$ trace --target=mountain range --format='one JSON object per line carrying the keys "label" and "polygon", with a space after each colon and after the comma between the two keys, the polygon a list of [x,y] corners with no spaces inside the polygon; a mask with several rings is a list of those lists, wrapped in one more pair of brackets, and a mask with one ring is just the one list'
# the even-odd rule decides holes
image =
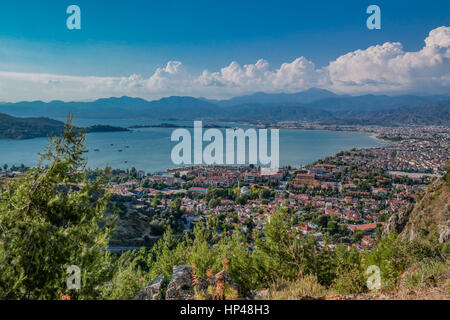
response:
{"label": "mountain range", "polygon": [[450,125],[450,95],[430,95],[426,96],[412,95],[389,96],[385,95],[363,95],[359,96],[339,95],[323,89],[313,88],[302,92],[294,93],[258,93],[233,98],[226,100],[214,100],[202,98],[175,96],[149,101],[140,98],[122,97],[104,98],[89,102],[68,102],[58,101],[44,102],[40,101],[9,103],[0,103],[0,112],[20,117],[41,117],[60,118],[65,117],[69,111],[77,118],[113,118],[171,120],[247,121],[257,121],[269,123],[275,121],[303,121],[333,124],[372,124],[385,125],[408,124],[423,124]]}

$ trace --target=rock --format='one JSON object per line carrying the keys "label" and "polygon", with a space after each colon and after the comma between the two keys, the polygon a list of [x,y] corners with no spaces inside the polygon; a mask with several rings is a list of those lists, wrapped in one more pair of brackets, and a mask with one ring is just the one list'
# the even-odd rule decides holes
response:
{"label": "rock", "polygon": [[445,229],[440,233],[439,240],[440,243],[449,243],[450,241],[450,229],[449,227],[445,227]]}
{"label": "rock", "polygon": [[393,232],[399,234],[403,231],[405,227],[408,222],[410,214],[412,211],[414,206],[413,205],[409,205],[408,207],[398,213],[399,214],[394,214],[390,217],[383,230],[383,236],[387,236]]}
{"label": "rock", "polygon": [[248,298],[254,300],[265,300],[269,299],[269,289],[260,289],[258,290],[254,290],[249,292],[247,295]]}
{"label": "rock", "polygon": [[164,274],[161,274],[155,279],[145,288],[140,291],[135,295],[134,300],[158,300],[160,294],[161,288],[165,278]]}
{"label": "rock", "polygon": [[194,299],[194,290],[192,282],[193,280],[193,271],[192,266],[186,265],[173,266],[173,274],[170,282],[167,289],[165,300],[190,300]]}
{"label": "rock", "polygon": [[442,243],[449,242],[450,238],[450,205],[450,185],[444,180],[439,178],[433,180],[427,187],[425,191],[419,193],[416,198],[416,203],[408,207],[397,214],[393,214],[389,219],[383,231],[383,236],[388,235],[394,231],[404,239],[411,241],[430,239],[438,240]]}

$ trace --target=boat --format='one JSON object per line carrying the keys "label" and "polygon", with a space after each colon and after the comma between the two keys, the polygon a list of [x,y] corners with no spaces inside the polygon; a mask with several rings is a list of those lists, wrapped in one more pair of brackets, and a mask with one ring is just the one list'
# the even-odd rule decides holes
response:
{"label": "boat", "polygon": [[100,151],[100,149],[94,149],[94,151]]}

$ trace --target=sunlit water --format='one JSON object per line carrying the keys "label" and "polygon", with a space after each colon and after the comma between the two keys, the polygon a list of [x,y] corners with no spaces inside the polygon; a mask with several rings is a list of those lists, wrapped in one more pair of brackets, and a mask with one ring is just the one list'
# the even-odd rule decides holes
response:
{"label": "sunlit water", "polygon": [[[163,171],[168,168],[177,167],[172,163],[171,156],[172,149],[177,143],[170,140],[171,135],[175,128],[144,128],[142,129],[134,129],[130,132],[117,132],[91,133],[87,135],[87,148],[89,152],[84,154],[88,159],[88,166],[92,168],[104,168],[107,164],[114,168],[130,168],[134,166],[139,170],[150,172]],[[340,151],[358,148],[378,147],[385,143],[372,138],[368,134],[311,130],[280,130],[280,165],[301,166],[334,154]],[[23,164],[27,166],[34,166],[38,160],[38,151],[42,151],[47,142],[47,138],[36,138],[27,140],[18,140],[0,139],[0,164],[17,165]],[[80,126],[86,126],[96,124],[105,124],[126,127],[133,125],[141,125],[156,124],[169,121],[100,119],[77,119],[76,124]],[[192,122],[184,122],[170,121],[170,123],[192,125]],[[203,146],[207,145],[206,141]]]}

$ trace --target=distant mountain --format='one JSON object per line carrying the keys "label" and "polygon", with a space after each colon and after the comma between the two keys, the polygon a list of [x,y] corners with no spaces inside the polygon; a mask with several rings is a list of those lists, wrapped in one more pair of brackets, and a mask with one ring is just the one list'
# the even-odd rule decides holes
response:
{"label": "distant mountain", "polygon": [[353,125],[391,125],[435,125],[450,126],[450,100],[446,101],[441,101],[413,107],[403,107],[385,110],[367,111],[360,111],[334,112],[335,120],[328,120],[323,122],[329,123]]}
{"label": "distant mountain", "polygon": [[[277,94],[258,93],[251,95],[238,97],[223,101],[201,99],[190,97],[173,96],[152,101],[128,97],[99,99],[91,102],[70,102],[54,101],[47,103],[41,101],[10,103],[0,103],[0,111],[14,116],[25,117],[43,117],[64,118],[69,111],[77,118],[113,118],[136,119],[171,120],[258,121],[268,122],[288,120],[346,124],[353,123],[380,124],[397,123],[420,124],[448,124],[448,113],[446,108],[450,99],[450,95],[433,95],[427,96],[405,95],[396,96],[378,95],[347,96],[339,95],[323,89],[310,89],[306,91],[292,94],[281,93]],[[419,112],[419,109],[409,110],[410,108],[426,108]]]}
{"label": "distant mountain", "polygon": [[54,101],[47,103],[40,101],[29,102],[7,103],[0,104],[0,111],[14,116],[35,117],[66,117],[69,111],[77,118],[129,118],[168,119],[190,119],[197,118],[207,115],[214,115],[218,107],[211,103],[198,99],[190,97],[169,97],[153,101],[149,101],[138,98],[123,97],[119,98],[111,98],[101,99],[90,102],[70,102]]}
{"label": "distant mountain", "polygon": [[220,106],[233,106],[243,104],[257,104],[276,103],[280,103],[284,104],[289,103],[304,104],[323,99],[333,98],[340,97],[334,93],[327,90],[315,88],[312,88],[305,91],[291,94],[285,93],[276,93],[272,94],[260,92],[255,93],[250,95],[246,95],[232,98],[228,100],[206,100],[206,101],[214,103]]}
{"label": "distant mountain", "polygon": [[309,121],[313,122],[318,121],[326,121],[337,120],[332,113],[324,110],[308,108],[297,104],[282,104],[278,103],[268,104],[252,104],[244,104],[227,107],[221,107],[216,113],[215,119],[223,121],[263,121],[265,122],[289,120],[294,121]]}
{"label": "distant mountain", "polygon": [[305,107],[330,111],[334,112],[373,111],[378,110],[393,109],[401,107],[412,107],[424,105],[424,104],[450,100],[450,95],[433,95],[427,96],[405,95],[394,96],[380,95],[363,95],[361,96],[343,96],[318,100],[304,105]]}
{"label": "distant mountain", "polygon": [[[60,135],[64,130],[64,124],[63,122],[47,118],[18,118],[0,112],[0,139],[28,139],[53,135]],[[96,125],[85,128],[86,133],[101,132],[129,131],[129,129],[104,125]]]}

